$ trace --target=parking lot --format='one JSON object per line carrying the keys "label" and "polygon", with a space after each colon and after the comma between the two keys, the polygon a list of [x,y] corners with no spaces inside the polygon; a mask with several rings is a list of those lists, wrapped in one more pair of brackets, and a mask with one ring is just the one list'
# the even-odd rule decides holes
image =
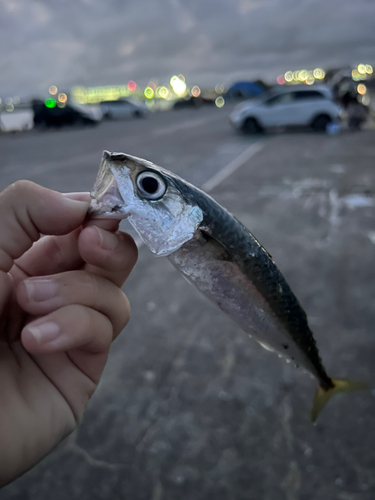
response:
{"label": "parking lot", "polygon": [[[316,384],[308,375],[261,348],[180,276],[165,258],[156,258],[142,245],[137,266],[124,287],[132,306],[132,321],[115,342],[103,378],[78,430],[35,468],[0,492],[1,500],[125,499],[130,500],[314,500],[372,500],[375,496],[375,390],[334,397],[314,426],[310,423],[309,412]],[[362,132],[345,132],[332,136],[304,131],[253,136],[237,135],[230,126],[228,116],[231,106],[154,113],[145,119],[104,122],[96,127],[0,135],[0,189],[22,177],[63,192],[92,189],[103,149],[126,152],[152,161],[205,188],[253,232],[272,255],[307,312],[325,367],[333,377],[360,379],[374,385],[375,326],[375,130],[370,127]]]}

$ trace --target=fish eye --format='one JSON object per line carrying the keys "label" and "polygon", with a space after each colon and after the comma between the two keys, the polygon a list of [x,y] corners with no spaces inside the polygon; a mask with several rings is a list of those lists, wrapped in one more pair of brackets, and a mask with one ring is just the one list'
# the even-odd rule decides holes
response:
{"label": "fish eye", "polygon": [[139,192],[141,196],[147,199],[154,200],[160,199],[164,195],[166,191],[166,185],[163,179],[158,175],[152,172],[144,171],[138,175],[137,180],[137,185]]}

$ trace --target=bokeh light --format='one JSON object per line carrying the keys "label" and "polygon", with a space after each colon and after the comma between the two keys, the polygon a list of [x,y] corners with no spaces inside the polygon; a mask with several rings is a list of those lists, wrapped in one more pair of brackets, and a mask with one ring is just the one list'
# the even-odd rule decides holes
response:
{"label": "bokeh light", "polygon": [[353,80],[358,80],[362,77],[361,76],[357,69],[353,69],[351,73]]}
{"label": "bokeh light", "polygon": [[154,96],[154,90],[150,87],[149,86],[145,88],[144,92],[144,96],[148,99],[152,99]]}
{"label": "bokeh light", "polygon": [[199,97],[199,96],[201,93],[201,89],[197,86],[193,86],[191,90],[191,95],[194,97]]}
{"label": "bokeh light", "polygon": [[47,108],[52,108],[56,107],[56,103],[55,99],[49,98],[45,100],[45,103],[44,103]]}
{"label": "bokeh light", "polygon": [[289,83],[290,82],[292,82],[293,78],[293,72],[289,71],[284,74],[285,81]]}
{"label": "bokeh light", "polygon": [[359,64],[357,67],[357,71],[362,75],[366,74],[366,68],[364,64]]}
{"label": "bokeh light", "polygon": [[58,91],[58,89],[55,85],[51,85],[49,88],[49,93],[52,95],[56,95]]}
{"label": "bokeh light", "polygon": [[370,103],[370,97],[367,95],[365,95],[361,97],[361,101],[363,105],[368,106]]}
{"label": "bokeh light", "polygon": [[134,81],[130,80],[127,85],[127,88],[132,92],[136,91],[137,85]]}
{"label": "bokeh light", "polygon": [[361,95],[365,95],[367,91],[367,89],[365,85],[363,84],[359,84],[357,87],[357,92]]}
{"label": "bokeh light", "polygon": [[325,75],[325,71],[323,69],[319,68],[315,68],[313,72],[313,77],[316,79],[320,79],[318,80],[324,79]]}
{"label": "bokeh light", "polygon": [[186,90],[186,83],[182,80],[179,77],[179,76],[174,75],[170,80],[170,86],[171,84],[173,90],[178,96],[182,96],[185,94]]}
{"label": "bokeh light", "polygon": [[215,104],[218,108],[222,108],[224,106],[225,102],[224,98],[222,96],[218,96],[220,97],[217,97],[215,101]]}
{"label": "bokeh light", "polygon": [[60,93],[58,96],[58,101],[61,103],[66,103],[67,99],[67,95],[64,93]]}
{"label": "bokeh light", "polygon": [[373,72],[373,67],[371,65],[367,64],[365,67],[367,75],[368,74],[372,74]]}

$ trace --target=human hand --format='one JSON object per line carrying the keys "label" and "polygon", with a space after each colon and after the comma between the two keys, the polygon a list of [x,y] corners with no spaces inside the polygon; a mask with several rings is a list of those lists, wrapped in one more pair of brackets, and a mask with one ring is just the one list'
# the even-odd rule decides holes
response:
{"label": "human hand", "polygon": [[[38,462],[75,428],[89,399],[97,387],[112,341],[128,322],[130,311],[128,300],[120,288],[134,266],[137,256],[137,249],[131,237],[125,233],[119,232],[116,221],[97,221],[83,225],[89,203],[89,195],[82,193],[65,196],[27,181],[21,181],[12,185],[0,194],[0,487],[20,475]],[[40,233],[50,235],[40,239]]]}

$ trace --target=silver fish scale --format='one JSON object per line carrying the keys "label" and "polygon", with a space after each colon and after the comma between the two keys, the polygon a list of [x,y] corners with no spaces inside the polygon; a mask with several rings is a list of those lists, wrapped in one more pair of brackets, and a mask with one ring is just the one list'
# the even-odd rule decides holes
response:
{"label": "silver fish scale", "polygon": [[[284,277],[273,261],[271,256],[246,227],[231,214],[214,200],[198,189],[193,186],[178,182],[178,188],[189,201],[193,200],[202,209],[204,216],[202,226],[204,231],[222,245],[227,251],[230,257],[253,284],[265,299],[274,315],[284,326],[291,338],[304,354],[306,359],[306,363],[318,378],[322,387],[330,388],[332,383],[324,368],[312,333],[309,327],[306,314]],[[283,349],[287,350],[289,346],[286,342]]]}

